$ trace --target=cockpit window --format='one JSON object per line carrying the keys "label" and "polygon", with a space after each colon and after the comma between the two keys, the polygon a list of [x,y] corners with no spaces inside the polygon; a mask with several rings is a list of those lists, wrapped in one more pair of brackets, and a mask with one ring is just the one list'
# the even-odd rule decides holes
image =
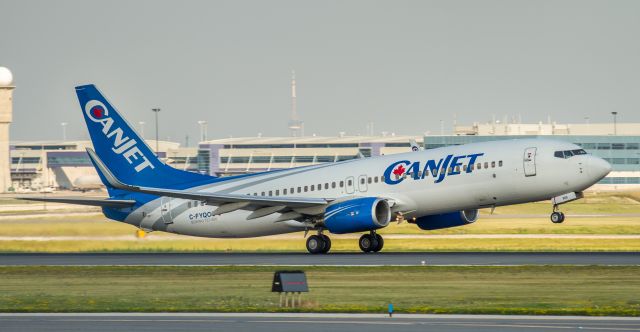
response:
{"label": "cockpit window", "polygon": [[572,150],[573,154],[576,155],[583,155],[587,154],[585,150],[581,149],[576,149],[578,150]]}
{"label": "cockpit window", "polygon": [[554,157],[566,159],[576,155],[583,155],[587,154],[585,150],[581,149],[577,149],[575,150],[555,151],[554,153]]}

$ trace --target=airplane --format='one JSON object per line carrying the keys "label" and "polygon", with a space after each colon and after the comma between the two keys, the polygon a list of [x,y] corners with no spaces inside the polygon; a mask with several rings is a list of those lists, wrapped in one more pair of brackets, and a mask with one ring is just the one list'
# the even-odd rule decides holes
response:
{"label": "airplane", "polygon": [[313,254],[328,253],[331,247],[329,234],[363,233],[357,242],[364,253],[378,252],[384,247],[384,238],[376,231],[390,225],[392,221],[407,221],[424,230],[431,230],[468,225],[477,221],[480,209],[552,199],[551,222],[558,223],[565,221],[559,205],[581,198],[582,192],[606,176],[611,171],[611,165],[602,159],[586,153],[579,145],[547,139],[518,139],[475,143],[358,159],[243,175],[218,177],[175,169],[162,162],[137,133],[94,85],[83,85],[75,88],[93,145],[87,152],[109,194],[108,199],[46,197],[29,199],[99,206],[107,218],[129,224],[145,231],[158,231],[210,238],[246,238],[305,231],[307,250]]}

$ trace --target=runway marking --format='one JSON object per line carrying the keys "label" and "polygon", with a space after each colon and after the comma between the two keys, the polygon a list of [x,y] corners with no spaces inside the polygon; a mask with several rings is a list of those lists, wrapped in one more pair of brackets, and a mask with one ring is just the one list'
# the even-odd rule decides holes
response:
{"label": "runway marking", "polygon": [[511,264],[423,264],[419,263],[413,264],[318,264],[264,264],[260,263],[252,264],[143,264],[101,264],[97,265],[81,264],[45,264],[0,264],[0,267],[22,267],[45,266],[68,267],[416,267],[420,266],[425,267],[512,267],[535,266],[550,266],[583,267],[593,266],[606,267],[635,267],[640,266],[640,264],[565,264],[543,263]]}
{"label": "runway marking", "polygon": [[[506,327],[529,328],[535,328],[558,329],[572,329],[595,330],[605,330],[622,331],[620,330],[629,331],[640,331],[640,328],[631,328],[609,327],[584,326],[573,325],[569,326],[550,325],[528,325],[515,323],[513,324],[503,324],[473,323],[440,323],[439,325],[458,326],[481,327]],[[430,324],[425,322],[421,324]]]}
{"label": "runway marking", "polygon": [[[128,312],[123,313],[111,312],[98,312],[94,313],[0,313],[0,318],[5,317],[117,317],[195,317],[209,318],[212,317],[265,318],[329,318],[388,319],[388,315],[381,313],[377,314],[343,313],[262,313],[258,312],[254,313],[208,313],[190,312],[174,313],[152,312],[146,313],[136,312],[132,313]],[[599,323],[603,321],[634,322],[640,324],[640,317],[606,316],[562,316],[540,315],[536,316],[530,315],[484,315],[462,314],[399,314],[394,314],[393,319],[422,319],[445,320],[489,320],[493,319],[508,320],[527,320],[580,321],[591,321]]]}
{"label": "runway marking", "polygon": [[323,324],[349,324],[372,325],[417,325],[413,322],[386,322],[364,321],[320,321],[306,320],[302,319],[300,320],[264,320],[246,321],[253,323],[300,323]]}

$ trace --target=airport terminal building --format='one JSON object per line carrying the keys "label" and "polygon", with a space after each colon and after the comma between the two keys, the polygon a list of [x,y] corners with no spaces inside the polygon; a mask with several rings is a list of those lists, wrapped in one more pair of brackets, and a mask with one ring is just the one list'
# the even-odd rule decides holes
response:
{"label": "airport terminal building", "polygon": [[[588,152],[605,159],[612,164],[613,171],[596,186],[603,189],[617,189],[640,186],[640,123],[602,124],[564,124],[476,123],[469,126],[455,126],[452,135],[401,136],[393,135],[380,136],[300,137],[251,137],[210,140],[199,143],[197,147],[182,147],[177,142],[159,142],[159,155],[169,164],[180,169],[218,176],[225,176],[281,169],[410,151],[410,140],[414,139],[427,149],[478,142],[519,138],[551,138],[571,142],[579,145]],[[11,144],[11,179],[14,190],[39,190],[43,188],[68,189],[90,189],[100,182],[84,149],[91,146],[89,141],[63,142],[20,142]],[[155,141],[150,141],[149,145],[155,148]]]}
{"label": "airport terminal building", "polygon": [[233,175],[312,165],[320,163],[344,161],[364,157],[377,156],[410,151],[410,140],[423,141],[422,136],[355,136],[333,137],[271,137],[231,138],[201,142],[198,149],[198,168],[202,173],[220,176]]}

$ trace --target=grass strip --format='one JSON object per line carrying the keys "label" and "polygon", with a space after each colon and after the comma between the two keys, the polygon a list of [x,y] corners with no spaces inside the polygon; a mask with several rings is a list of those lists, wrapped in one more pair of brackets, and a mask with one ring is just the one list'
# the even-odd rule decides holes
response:
{"label": "grass strip", "polygon": [[310,267],[306,269],[311,293],[304,294],[302,307],[294,309],[279,308],[279,295],[270,292],[271,279],[276,267],[0,267],[0,312],[288,312],[384,312],[389,302],[393,303],[397,312],[414,313],[520,314],[549,315],[597,315],[640,316],[640,266],[535,266],[501,267]]}
{"label": "grass strip", "polygon": [[[250,239],[202,239],[186,238],[182,240],[176,240],[150,241],[145,239],[129,241],[118,240],[108,241],[75,240],[31,241],[0,241],[0,252],[53,253],[78,252],[306,252],[305,241],[302,236],[298,239],[279,239],[275,240],[262,238]],[[591,251],[624,251],[633,252],[640,251],[640,239],[573,239],[551,238],[509,238],[495,239],[491,238],[451,239],[434,238],[432,239],[385,239],[384,251],[408,252],[417,251],[448,251],[457,252],[472,251],[507,251],[511,252],[528,251],[553,251],[568,252]],[[332,252],[360,252],[356,239],[332,239]]]}

